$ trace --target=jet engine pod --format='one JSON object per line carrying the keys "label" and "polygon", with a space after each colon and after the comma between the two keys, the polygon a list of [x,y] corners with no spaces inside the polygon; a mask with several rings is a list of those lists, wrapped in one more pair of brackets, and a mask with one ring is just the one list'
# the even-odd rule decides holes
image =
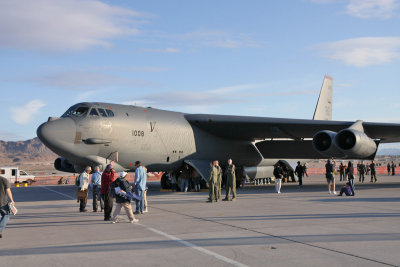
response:
{"label": "jet engine pod", "polygon": [[60,157],[56,159],[54,163],[54,166],[56,170],[64,172],[69,172],[74,173],[76,172],[74,167],[67,159]]}
{"label": "jet engine pod", "polygon": [[324,130],[316,133],[313,138],[312,142],[313,148],[321,154],[330,157],[341,158],[345,155],[334,145],[334,140],[337,133],[332,131]]}
{"label": "jet engine pod", "polygon": [[335,136],[334,143],[342,152],[346,154],[348,158],[367,158],[375,154],[377,150],[377,145],[375,141],[370,138],[363,132],[353,129],[348,128],[341,131]]}

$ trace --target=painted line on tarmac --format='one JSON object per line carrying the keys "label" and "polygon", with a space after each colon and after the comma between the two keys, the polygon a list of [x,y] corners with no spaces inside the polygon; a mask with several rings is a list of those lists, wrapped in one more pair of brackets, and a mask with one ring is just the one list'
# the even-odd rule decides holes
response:
{"label": "painted line on tarmac", "polygon": [[[238,262],[211,251],[195,245],[195,244],[189,242],[163,232],[154,228],[145,225],[140,223],[135,223],[155,233],[177,242],[183,245],[191,248],[201,252],[208,255],[212,256],[220,260],[233,265],[234,266],[242,267],[246,267],[248,266]],[[50,191],[69,198],[75,200],[75,198],[71,196],[43,186],[39,186],[49,191]]]}
{"label": "painted line on tarmac", "polygon": [[334,249],[327,248],[322,246],[316,245],[281,236],[279,236],[252,229],[244,227],[232,225],[227,223],[212,220],[199,217],[178,212],[169,210],[162,208],[156,207],[152,207],[152,208],[179,215],[184,216],[191,218],[214,223],[242,230],[251,232],[287,241],[311,247],[320,249],[331,252],[357,258],[360,259],[388,266],[399,267],[395,265],[377,260],[372,259],[350,253],[345,252]]}
{"label": "painted line on tarmac", "polygon": [[76,199],[75,197],[71,197],[71,196],[57,191],[44,186],[38,186],[47,190],[58,194],[69,198],[73,200],[77,200]]}
{"label": "painted line on tarmac", "polygon": [[175,236],[165,233],[161,231],[145,225],[138,223],[136,224],[139,225],[155,233],[177,242],[183,245],[201,252],[208,255],[212,256],[220,260],[233,265],[234,266],[245,267],[248,265],[245,265],[236,261],[211,251],[195,245],[195,244],[189,242],[181,239]]}

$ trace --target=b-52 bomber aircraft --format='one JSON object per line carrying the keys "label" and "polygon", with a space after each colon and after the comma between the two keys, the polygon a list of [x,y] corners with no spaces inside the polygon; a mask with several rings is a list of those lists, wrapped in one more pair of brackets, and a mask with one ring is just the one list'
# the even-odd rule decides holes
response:
{"label": "b-52 bomber aircraft", "polygon": [[[374,159],[379,143],[400,142],[400,124],[364,122],[360,121],[332,121],[332,77],[325,76],[312,120],[260,117],[201,114],[189,114],[136,106],[105,103],[79,103],[71,107],[59,118],[51,117],[37,129],[37,135],[44,144],[61,157],[56,159],[54,165],[57,170],[68,172],[80,172],[87,166],[99,166],[103,170],[111,161],[116,171],[133,170],[135,161],[139,160],[147,167],[149,172],[164,172],[168,173],[179,171],[185,163],[194,168],[203,178],[207,179],[211,161],[218,159],[223,164],[231,157],[238,169],[244,169],[249,176],[255,178],[272,177],[273,165],[280,160],[288,165],[289,159],[318,159],[325,158]],[[160,180],[164,188],[167,184],[166,175]]]}

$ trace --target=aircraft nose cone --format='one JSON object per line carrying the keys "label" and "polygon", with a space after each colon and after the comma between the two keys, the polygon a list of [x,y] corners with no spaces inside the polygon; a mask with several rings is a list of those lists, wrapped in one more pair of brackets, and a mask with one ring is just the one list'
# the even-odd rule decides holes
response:
{"label": "aircraft nose cone", "polygon": [[74,121],[70,118],[61,118],[54,120],[49,120],[48,122],[44,123],[38,127],[37,131],[37,135],[42,142],[48,147],[52,150],[57,153],[57,151],[63,150],[69,145],[73,145],[76,133],[76,126]]}

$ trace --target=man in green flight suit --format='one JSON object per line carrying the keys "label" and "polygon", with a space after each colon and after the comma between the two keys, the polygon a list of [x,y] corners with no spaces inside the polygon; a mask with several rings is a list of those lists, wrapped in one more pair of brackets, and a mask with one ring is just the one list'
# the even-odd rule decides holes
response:
{"label": "man in green flight suit", "polygon": [[221,192],[222,176],[222,170],[220,166],[219,167],[219,162],[218,160],[214,162],[216,162],[216,168],[218,169],[218,173],[217,188],[217,194],[218,200],[221,200],[222,196],[221,198]]}
{"label": "man in green flight suit", "polygon": [[229,199],[231,189],[232,191],[233,196],[232,199],[233,202],[236,198],[236,183],[235,170],[235,166],[236,165],[232,164],[232,159],[229,159],[228,161],[228,165],[225,171],[226,179],[226,186],[225,184],[226,191],[226,195],[225,199],[222,200],[224,201],[228,201]]}
{"label": "man in green flight suit", "polygon": [[216,163],[216,161],[215,161],[211,164],[210,175],[208,180],[209,188],[209,198],[207,202],[213,202],[214,199],[216,203],[218,200],[217,192],[218,186],[217,188],[218,176],[218,169]]}

